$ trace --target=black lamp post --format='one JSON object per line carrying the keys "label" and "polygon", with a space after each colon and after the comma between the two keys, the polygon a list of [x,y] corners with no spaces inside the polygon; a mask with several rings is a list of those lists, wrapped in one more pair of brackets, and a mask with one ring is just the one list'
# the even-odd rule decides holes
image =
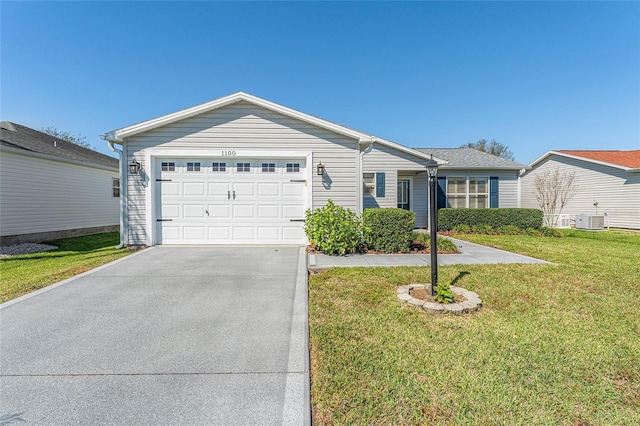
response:
{"label": "black lamp post", "polygon": [[435,297],[435,288],[437,284],[438,277],[437,262],[437,205],[436,182],[436,178],[438,170],[438,164],[431,155],[431,159],[427,162],[426,167],[429,180],[429,188],[430,192],[429,196],[430,200],[429,215],[430,222],[429,227],[431,251],[431,295]]}

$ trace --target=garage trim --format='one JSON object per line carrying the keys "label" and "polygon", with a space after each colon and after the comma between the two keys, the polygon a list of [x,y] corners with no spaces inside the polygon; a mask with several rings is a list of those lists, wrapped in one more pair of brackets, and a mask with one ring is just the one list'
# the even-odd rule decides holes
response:
{"label": "garage trim", "polygon": [[[146,223],[146,245],[151,246],[158,244],[155,227],[155,221],[157,217],[155,185],[153,183],[155,179],[155,173],[158,159],[167,158],[194,158],[202,157],[204,158],[221,156],[221,149],[194,150],[152,149],[147,149],[145,152],[144,164],[145,174],[140,178],[144,180],[145,189]],[[246,158],[256,158],[305,159],[307,164],[306,171],[306,189],[305,210],[310,209],[313,198],[312,186],[312,167],[313,153],[308,151],[276,151],[254,150],[235,150],[231,146],[227,151],[234,151],[235,155],[226,157],[231,159]]]}

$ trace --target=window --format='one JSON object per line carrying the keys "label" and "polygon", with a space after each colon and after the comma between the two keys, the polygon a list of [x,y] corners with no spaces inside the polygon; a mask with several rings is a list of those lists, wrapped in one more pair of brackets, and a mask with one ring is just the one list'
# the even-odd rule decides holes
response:
{"label": "window", "polygon": [[488,208],[488,178],[469,178],[469,208]]}
{"label": "window", "polygon": [[489,179],[484,177],[447,177],[447,191],[446,195],[447,201],[447,207],[454,208],[485,208],[489,207],[488,201],[489,199]]}
{"label": "window", "polygon": [[375,173],[363,173],[363,194],[366,195],[375,196]]}
{"label": "window", "polygon": [[237,163],[237,172],[250,172],[250,163]]}
{"label": "window", "polygon": [[119,198],[120,194],[120,179],[118,178],[112,178],[112,196],[115,198]]}
{"label": "window", "polygon": [[275,163],[262,163],[262,173],[275,173]]}
{"label": "window", "polygon": [[167,172],[174,172],[175,170],[175,162],[163,162],[162,161],[161,166],[162,171]]}
{"label": "window", "polygon": [[296,173],[300,172],[300,164],[298,163],[287,163],[286,168],[287,166],[287,173]]}
{"label": "window", "polygon": [[215,162],[213,163],[212,164],[212,171],[215,172],[226,172],[226,163],[224,162]]}
{"label": "window", "polygon": [[467,195],[466,182],[466,177],[447,177],[447,207],[454,208],[463,208],[467,207],[466,202]]}
{"label": "window", "polygon": [[188,162],[187,165],[187,171],[190,172],[198,172],[200,171],[201,163],[197,162]]}

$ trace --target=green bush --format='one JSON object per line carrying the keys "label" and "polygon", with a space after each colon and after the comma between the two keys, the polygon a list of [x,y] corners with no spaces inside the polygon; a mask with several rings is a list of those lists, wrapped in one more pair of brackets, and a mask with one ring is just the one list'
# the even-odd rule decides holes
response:
{"label": "green bush", "polygon": [[547,237],[561,238],[564,236],[563,235],[559,230],[551,228],[545,227],[543,227],[540,229],[542,236]]}
{"label": "green bush", "polygon": [[357,214],[348,209],[335,205],[330,199],[326,205],[313,211],[307,210],[305,217],[305,223],[304,227],[307,237],[312,245],[317,249],[327,254],[331,254],[344,255],[354,253],[362,250],[362,224],[360,219]]}
{"label": "green bush", "polygon": [[367,249],[388,253],[398,251],[405,252],[409,251],[413,238],[413,232],[415,220],[415,213],[407,210],[396,208],[374,208],[364,210],[362,216],[362,220],[364,232],[364,244]]}
{"label": "green bush", "polygon": [[467,234],[471,232],[471,227],[468,225],[456,225],[456,226],[452,228],[452,231],[459,234]]}
{"label": "green bush", "polygon": [[[437,236],[436,243],[438,252],[442,252],[455,253],[459,252],[458,248],[454,242],[447,238]],[[425,233],[419,232],[414,232],[414,236],[413,240],[415,244],[424,248],[430,248],[430,235]]]}
{"label": "green bush", "polygon": [[519,227],[511,225],[507,225],[505,226],[500,227],[495,231],[500,235],[519,235],[523,234],[523,232]]}
{"label": "green bush", "polygon": [[450,231],[455,227],[461,225],[466,225],[471,227],[483,225],[487,225],[495,229],[509,225],[524,229],[530,228],[535,229],[541,229],[543,222],[543,214],[541,210],[537,209],[511,208],[464,209],[443,208],[438,211],[438,231]]}
{"label": "green bush", "polygon": [[543,235],[541,231],[541,230],[531,228],[527,228],[522,232],[526,235],[531,236],[542,237]]}
{"label": "green bush", "polygon": [[475,225],[471,227],[473,233],[477,234],[488,235],[494,234],[493,233],[493,228],[489,225]]}
{"label": "green bush", "polygon": [[435,294],[434,298],[437,302],[447,304],[454,302],[454,295],[451,290],[449,282],[441,282],[436,285],[435,289]]}

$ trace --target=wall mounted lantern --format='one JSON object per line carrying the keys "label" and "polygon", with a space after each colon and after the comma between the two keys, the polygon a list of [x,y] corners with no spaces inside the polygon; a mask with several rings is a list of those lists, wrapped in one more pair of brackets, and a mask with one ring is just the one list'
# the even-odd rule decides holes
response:
{"label": "wall mounted lantern", "polygon": [[130,174],[135,175],[139,174],[141,168],[141,164],[134,159],[133,159],[129,165],[129,170]]}
{"label": "wall mounted lantern", "polygon": [[325,171],[325,166],[320,162],[317,167],[317,174],[320,175],[324,175]]}

